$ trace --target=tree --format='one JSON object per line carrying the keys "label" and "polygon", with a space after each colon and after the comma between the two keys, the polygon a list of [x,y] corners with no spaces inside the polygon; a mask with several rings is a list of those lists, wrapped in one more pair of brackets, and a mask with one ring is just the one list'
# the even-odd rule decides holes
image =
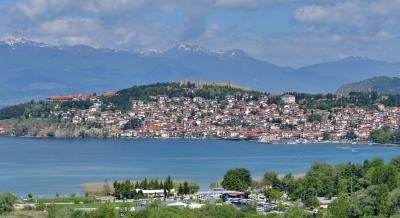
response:
{"label": "tree", "polygon": [[389,194],[388,189],[386,185],[371,185],[365,189],[356,192],[353,196],[351,200],[352,204],[351,205],[351,217],[363,217],[370,216],[385,215],[387,212],[387,199]]}
{"label": "tree", "polygon": [[167,195],[169,195],[171,190],[173,189],[173,182],[171,178],[172,177],[168,175],[164,182],[164,188],[167,192]]}
{"label": "tree", "polygon": [[264,194],[265,194],[265,197],[273,201],[275,201],[281,198],[282,194],[283,193],[278,190],[273,188],[269,188],[271,189],[267,189]]}
{"label": "tree", "polygon": [[243,168],[235,168],[227,171],[224,176],[222,183],[221,182],[222,187],[228,190],[245,191],[250,186],[252,181],[250,172],[247,169]]}
{"label": "tree", "polygon": [[392,158],[389,164],[390,165],[396,168],[397,171],[400,171],[400,156]]}
{"label": "tree", "polygon": [[349,200],[347,194],[348,193],[342,193],[338,198],[332,201],[328,208],[328,211],[331,216],[337,218],[348,218],[350,214],[350,207]]}
{"label": "tree", "polygon": [[350,131],[346,133],[345,138],[346,139],[350,140],[354,140],[358,138],[359,137],[355,134],[354,130],[350,130]]}
{"label": "tree", "polygon": [[7,192],[0,195],[0,214],[6,212],[12,211],[14,203],[16,202],[17,198],[15,196],[8,192]]}
{"label": "tree", "polygon": [[393,132],[386,128],[384,129],[378,129],[370,131],[369,140],[374,142],[377,143],[384,144],[393,143],[395,139],[395,136]]}
{"label": "tree", "polygon": [[330,140],[330,133],[328,132],[324,132],[323,135],[323,140],[325,141]]}
{"label": "tree", "polygon": [[185,194],[189,194],[190,193],[190,189],[187,181],[185,181],[183,185],[183,193]]}
{"label": "tree", "polygon": [[184,190],[183,189],[182,184],[179,184],[178,193],[178,195],[183,195],[184,194]]}
{"label": "tree", "polygon": [[212,190],[220,187],[220,185],[218,181],[214,182],[212,182],[209,186],[210,189]]}
{"label": "tree", "polygon": [[393,190],[389,193],[388,200],[388,215],[400,214],[400,189],[398,189],[398,188]]}
{"label": "tree", "polygon": [[331,165],[324,163],[314,163],[311,168],[310,172],[305,176],[305,187],[308,187],[314,189],[316,195],[330,197],[336,194],[335,179],[335,169]]}
{"label": "tree", "polygon": [[316,121],[320,122],[322,120],[322,116],[319,114],[313,113],[307,117],[307,121],[310,122],[318,122]]}
{"label": "tree", "polygon": [[304,201],[305,206],[313,208],[315,208],[319,207],[320,204],[318,200],[315,196],[312,196],[308,198]]}
{"label": "tree", "polygon": [[143,125],[143,121],[142,120],[137,118],[132,118],[134,119],[131,119],[124,125],[122,129],[125,130],[129,129],[133,129],[141,127]]}
{"label": "tree", "polygon": [[272,186],[273,188],[277,188],[281,186],[280,182],[277,176],[277,173],[273,172],[266,172],[264,175],[263,179],[263,183],[268,186]]}
{"label": "tree", "polygon": [[287,174],[283,177],[282,182],[283,190],[289,193],[293,191],[294,189],[295,184],[295,180],[292,174],[290,173],[288,174]]}
{"label": "tree", "polygon": [[372,185],[377,185],[386,184],[390,191],[397,187],[397,180],[398,174],[394,166],[389,165],[387,166],[383,165],[381,166],[373,167],[369,169],[367,175],[366,175]]}
{"label": "tree", "polygon": [[29,193],[27,194],[28,200],[32,200],[33,198],[33,194],[31,193]]}

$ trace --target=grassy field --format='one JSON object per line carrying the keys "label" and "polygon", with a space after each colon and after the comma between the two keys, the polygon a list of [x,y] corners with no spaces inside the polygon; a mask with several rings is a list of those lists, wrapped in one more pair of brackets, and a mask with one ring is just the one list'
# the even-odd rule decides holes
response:
{"label": "grassy field", "polygon": [[[39,218],[46,217],[46,215],[43,211],[33,210],[17,210],[19,211],[14,211],[2,214],[0,214],[1,218],[5,217],[6,218]],[[55,208],[56,207],[58,211],[65,211],[70,213],[76,209],[83,208],[98,208],[103,203],[87,203],[85,204],[55,204]],[[111,204],[115,207],[137,207],[137,201],[133,202],[117,202]]]}
{"label": "grassy field", "polygon": [[[84,204],[56,204],[56,207],[59,208],[77,209],[78,208],[98,208],[103,203],[88,203]],[[127,206],[132,207],[136,207],[138,202],[116,202],[111,204],[116,207]]]}
{"label": "grassy field", "polygon": [[9,213],[1,214],[0,213],[0,217],[9,218],[39,218],[46,217],[44,212],[42,211],[29,210],[26,210],[22,211],[13,211]]}

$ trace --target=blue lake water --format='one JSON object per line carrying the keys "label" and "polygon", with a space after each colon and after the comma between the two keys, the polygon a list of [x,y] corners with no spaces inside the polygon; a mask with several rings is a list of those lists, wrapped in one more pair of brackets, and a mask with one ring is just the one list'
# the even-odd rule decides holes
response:
{"label": "blue lake water", "polygon": [[203,190],[207,189],[210,183],[221,178],[227,169],[234,167],[244,167],[249,169],[254,176],[261,176],[266,171],[276,171],[281,174],[290,172],[295,173],[302,173],[307,171],[312,163],[319,161],[334,163],[356,162],[361,163],[366,159],[378,157],[388,160],[395,156],[400,155],[400,148],[394,147],[363,145],[317,144],[299,144],[295,145],[279,144],[264,144],[246,141],[202,140],[176,139],[136,139],[132,140],[118,139],[47,139],[0,137],[0,192],[9,191],[23,197],[30,192],[39,195],[53,196],[57,192],[68,194],[81,192],[80,185],[85,182],[110,181],[126,179],[163,178],[170,174],[174,179],[189,179],[198,182]]}

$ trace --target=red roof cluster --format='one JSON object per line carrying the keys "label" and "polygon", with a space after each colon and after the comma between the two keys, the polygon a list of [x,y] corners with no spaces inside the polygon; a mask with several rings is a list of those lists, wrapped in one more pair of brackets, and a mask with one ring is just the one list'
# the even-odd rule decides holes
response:
{"label": "red roof cluster", "polygon": [[46,100],[49,101],[64,101],[81,100],[85,100],[89,99],[92,95],[88,94],[76,94],[78,95],[74,95],[58,96],[50,96],[46,97]]}

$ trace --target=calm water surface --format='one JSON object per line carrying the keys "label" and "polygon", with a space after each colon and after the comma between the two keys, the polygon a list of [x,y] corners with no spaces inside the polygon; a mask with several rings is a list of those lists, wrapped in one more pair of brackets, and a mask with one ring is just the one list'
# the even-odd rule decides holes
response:
{"label": "calm water surface", "polygon": [[176,179],[189,179],[198,182],[203,190],[207,189],[208,185],[222,177],[226,170],[233,167],[246,167],[256,176],[260,176],[266,171],[276,171],[280,173],[305,173],[313,162],[320,161],[331,163],[356,162],[361,163],[365,160],[377,157],[384,158],[386,161],[395,156],[400,155],[400,148],[368,145],[309,144],[288,145],[284,144],[264,144],[246,141],[200,140],[176,139],[137,139],[133,140],[115,139],[48,139],[18,138],[0,137],[0,192],[10,191],[18,195],[23,196],[30,192],[39,195],[53,196],[57,192],[68,194],[81,192],[80,184],[87,182],[102,181],[106,179],[110,181],[126,179],[159,178],[164,178],[169,175]]}

